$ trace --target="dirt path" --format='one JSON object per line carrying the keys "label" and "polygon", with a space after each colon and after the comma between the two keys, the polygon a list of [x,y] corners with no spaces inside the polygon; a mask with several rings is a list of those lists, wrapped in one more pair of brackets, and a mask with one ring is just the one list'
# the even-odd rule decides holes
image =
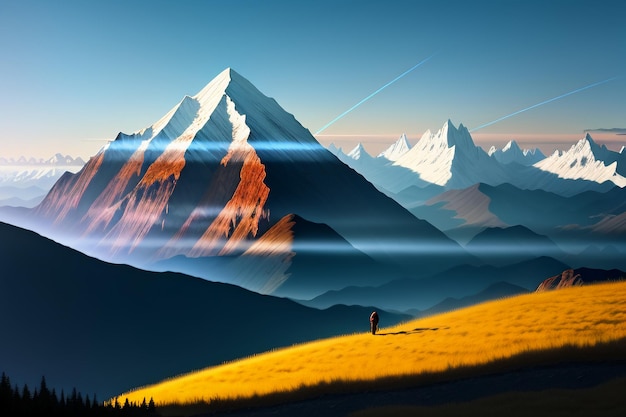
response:
{"label": "dirt path", "polygon": [[578,389],[592,387],[618,377],[626,377],[626,362],[612,362],[610,363],[570,364],[551,367],[531,368],[509,373],[472,378],[422,387],[402,390],[349,394],[328,395],[310,400],[259,409],[231,412],[223,415],[234,416],[275,417],[279,416],[312,417],[322,415],[326,417],[346,416],[353,412],[373,407],[397,405],[436,405],[454,402],[463,402],[511,391],[538,391],[553,388]]}

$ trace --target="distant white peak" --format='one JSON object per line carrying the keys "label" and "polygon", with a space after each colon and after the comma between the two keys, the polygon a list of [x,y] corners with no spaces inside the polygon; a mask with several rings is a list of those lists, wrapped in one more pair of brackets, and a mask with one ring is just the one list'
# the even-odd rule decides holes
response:
{"label": "distant white peak", "polygon": [[516,141],[512,140],[508,142],[502,150],[504,152],[512,151],[515,152],[521,152],[521,148],[519,146]]}
{"label": "distant white peak", "polygon": [[532,155],[539,159],[543,159],[547,156],[538,148],[534,148],[536,149],[528,149],[524,150],[524,154],[527,155],[525,156]]}
{"label": "distant white peak", "polygon": [[377,157],[383,157],[391,161],[395,161],[403,155],[410,150],[411,147],[405,134],[403,133],[397,141],[384,151],[380,153]]}
{"label": "distant white peak", "polygon": [[555,151],[553,155],[533,165],[541,170],[557,174],[560,178],[575,179],[582,179],[601,183],[607,181],[611,181],[622,188],[626,186],[626,178],[620,175],[617,171],[617,162],[614,157],[617,154],[609,150],[604,146],[600,147],[594,142],[589,134],[575,144],[566,152]]}
{"label": "distant white peak", "polygon": [[497,149],[493,144],[488,151],[488,155],[491,156],[493,156],[497,151]]}
{"label": "distant white peak", "polygon": [[594,149],[601,149],[596,144],[588,133],[584,138],[580,140],[571,147],[567,152],[569,154],[575,155],[582,154],[594,154]]}
{"label": "distant white peak", "polygon": [[347,156],[355,160],[360,160],[358,159],[364,158],[371,157],[367,152],[362,144],[362,143],[359,142],[356,147],[347,154]]}
{"label": "distant white peak", "polygon": [[463,148],[467,148],[471,149],[477,147],[474,143],[468,130],[461,122],[457,129],[449,118],[440,131],[441,132],[441,136],[446,138],[449,147],[455,146],[459,146]]}
{"label": "distant white peak", "polygon": [[621,154],[626,154],[625,149],[626,151],[626,146],[622,146],[622,147],[619,152]]}

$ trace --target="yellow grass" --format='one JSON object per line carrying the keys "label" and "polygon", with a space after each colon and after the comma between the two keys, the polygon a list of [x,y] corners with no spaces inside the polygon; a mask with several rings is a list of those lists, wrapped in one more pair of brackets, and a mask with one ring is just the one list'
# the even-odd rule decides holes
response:
{"label": "yellow grass", "polygon": [[[259,355],[192,373],[120,395],[119,399],[139,403],[145,398],[153,398],[157,405],[187,403],[220,399],[246,398],[296,390],[303,387],[338,381],[369,381],[383,378],[446,372],[456,369],[483,365],[500,360],[539,351],[546,351],[568,346],[592,346],[626,338],[626,282],[568,288],[549,292],[529,294],[486,303],[447,313],[419,319],[389,328],[381,328],[379,336],[366,333],[350,335],[312,342]],[[364,327],[369,326],[365,316]]]}

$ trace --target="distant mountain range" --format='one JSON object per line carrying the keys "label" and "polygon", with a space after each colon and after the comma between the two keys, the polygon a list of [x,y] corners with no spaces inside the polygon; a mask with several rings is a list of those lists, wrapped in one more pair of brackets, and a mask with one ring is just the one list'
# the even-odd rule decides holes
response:
{"label": "distant mountain range", "polygon": [[74,158],[69,155],[63,155],[58,153],[47,159],[22,156],[18,158],[10,158],[0,157],[0,166],[4,167],[9,166],[23,167],[46,166],[56,166],[60,167],[71,166],[76,166],[81,167],[86,163],[81,157]]}
{"label": "distant mountain range", "polygon": [[[515,141],[510,141],[501,151],[492,146],[488,153],[474,143],[469,131],[461,124],[457,129],[449,119],[437,133],[426,132],[414,146],[410,147],[403,137],[375,158],[371,157],[361,144],[347,154],[333,145],[328,147],[341,160],[358,171],[387,195],[399,195],[399,201],[403,201],[405,206],[424,202],[420,200],[410,201],[404,194],[413,187],[424,188],[429,185],[437,185],[445,190],[466,188],[479,184],[493,185],[510,184],[522,189],[550,191],[563,196],[572,196],[585,191],[606,191],[615,186],[622,188],[626,187],[626,153],[612,151],[595,143],[589,133],[566,152],[558,151],[546,158],[539,150],[522,150]],[[393,155],[393,161],[385,158],[385,154]]]}
{"label": "distant mountain range", "polygon": [[[478,234],[488,228],[504,229],[520,226],[547,238],[552,242],[543,254],[582,266],[593,266],[601,268],[626,267],[626,246],[624,236],[626,229],[626,153],[613,151],[597,144],[589,134],[565,151],[557,151],[546,158],[538,149],[523,150],[512,140],[502,150],[492,147],[488,154],[474,143],[467,129],[462,124],[457,129],[449,119],[436,134],[427,131],[413,148],[404,136],[374,159],[361,144],[347,154],[334,146],[328,147],[339,158],[373,183],[380,191],[393,198],[418,217],[426,220],[463,245],[467,244]],[[529,241],[515,249],[507,232],[488,245],[494,251],[517,251],[510,260],[519,262],[521,253],[529,250]],[[601,253],[586,250],[591,246],[603,248]],[[466,248],[475,255],[478,248]],[[393,154],[393,161],[385,157]],[[541,250],[535,244],[533,251]]]}
{"label": "distant mountain range", "polygon": [[531,149],[521,149],[517,143],[512,140],[507,143],[502,149],[498,149],[494,146],[490,147],[488,154],[502,164],[508,164],[515,163],[527,166],[533,165],[546,157],[538,148],[530,150]]}
{"label": "distant mountain range", "polygon": [[84,166],[85,162],[81,157],[76,158],[58,153],[47,159],[29,157],[11,158],[0,157],[0,205],[28,207],[35,207],[65,171],[76,172]]}
{"label": "distant mountain range", "polygon": [[[559,273],[568,268],[566,264],[549,257],[540,257],[514,264],[498,267],[488,265],[476,266],[464,266],[454,267],[447,270],[422,279],[405,279],[397,280],[378,286],[351,286],[335,291],[329,291],[308,301],[302,301],[306,305],[321,308],[326,308],[335,304],[356,305],[375,305],[385,309],[404,312],[413,311],[424,311],[432,308],[447,298],[464,298],[484,292],[490,286],[499,282],[505,282],[522,288],[528,291],[533,291],[545,278]],[[489,298],[485,297],[483,301]]]}

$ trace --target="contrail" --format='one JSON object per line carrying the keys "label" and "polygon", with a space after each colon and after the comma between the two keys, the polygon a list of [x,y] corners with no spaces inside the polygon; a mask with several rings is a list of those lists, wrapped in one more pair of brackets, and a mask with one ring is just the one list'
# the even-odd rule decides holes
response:
{"label": "contrail", "polygon": [[381,87],[369,95],[347,110],[332,120],[320,129],[315,133],[316,135],[320,133],[337,121],[339,120],[355,109],[362,104],[377,94],[387,87],[394,83],[414,70],[432,58],[434,54],[423,60],[400,75],[391,81]]}
{"label": "contrail", "polygon": [[593,87],[615,80],[621,77],[613,77],[602,81],[596,82],[586,86],[577,89],[572,91],[544,101],[526,108],[519,110],[515,112],[499,118],[493,121],[483,124],[468,131],[473,132],[480,129],[494,124],[498,122],[506,119],[521,113],[532,109],[551,102],[585,90]]}

